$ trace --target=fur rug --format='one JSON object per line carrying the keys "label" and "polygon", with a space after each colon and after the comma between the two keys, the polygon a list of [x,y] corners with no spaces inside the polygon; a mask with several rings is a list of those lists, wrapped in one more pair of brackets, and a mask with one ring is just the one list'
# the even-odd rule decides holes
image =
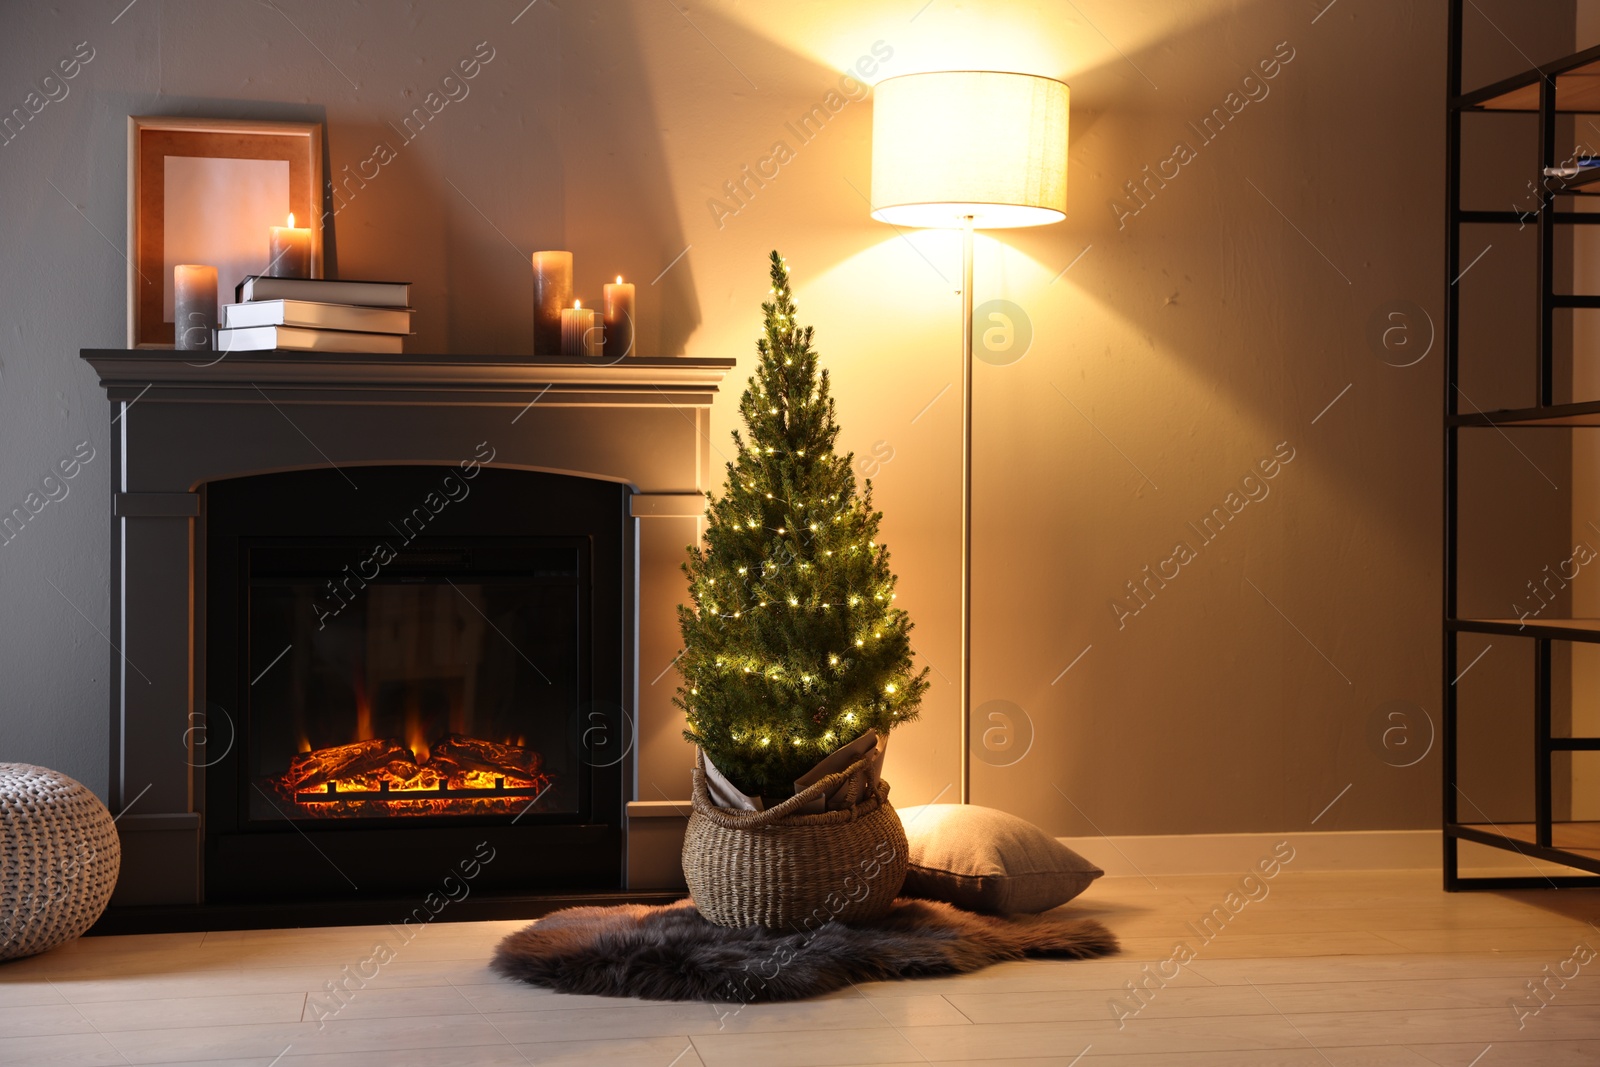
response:
{"label": "fur rug", "polygon": [[730,929],[710,924],[688,900],[666,906],[581,907],[558,911],[503,939],[490,965],[499,974],[564,993],[685,1001],[758,1002],[807,998],[858,982],[954,974],[978,970],[995,962],[1033,956],[1089,959],[1118,951],[1115,937],[1097,921],[1054,914],[1002,917],[974,914],[943,903],[901,898],[886,917],[876,923],[849,926],[830,921],[809,932],[783,933],[758,928]]}

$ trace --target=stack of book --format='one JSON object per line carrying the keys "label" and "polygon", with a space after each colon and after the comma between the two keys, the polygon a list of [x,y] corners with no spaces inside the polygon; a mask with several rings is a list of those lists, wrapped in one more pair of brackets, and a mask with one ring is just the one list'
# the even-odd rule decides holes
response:
{"label": "stack of book", "polygon": [[401,354],[403,337],[411,335],[410,283],[249,276],[236,287],[236,301],[221,308],[218,350],[222,352],[276,350]]}

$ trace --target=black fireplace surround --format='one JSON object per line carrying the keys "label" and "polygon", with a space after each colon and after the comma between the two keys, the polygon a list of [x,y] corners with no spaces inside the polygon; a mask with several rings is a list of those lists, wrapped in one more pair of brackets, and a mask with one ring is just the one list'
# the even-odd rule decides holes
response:
{"label": "black fireplace surround", "polygon": [[285,472],[218,481],[206,486],[207,677],[205,879],[210,903],[320,901],[421,894],[486,842],[493,855],[474,884],[477,892],[555,893],[622,889],[624,587],[628,492],[613,482],[484,467],[493,455],[482,454],[455,467],[403,466]]}

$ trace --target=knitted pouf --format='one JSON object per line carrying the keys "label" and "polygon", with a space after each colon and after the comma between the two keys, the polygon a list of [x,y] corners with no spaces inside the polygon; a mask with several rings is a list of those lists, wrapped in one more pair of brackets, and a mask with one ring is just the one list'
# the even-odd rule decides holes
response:
{"label": "knitted pouf", "polygon": [[43,767],[17,763],[0,763],[0,960],[35,955],[79,936],[98,919],[110,899],[120,867],[120,841],[111,815],[95,795],[75,779]]}

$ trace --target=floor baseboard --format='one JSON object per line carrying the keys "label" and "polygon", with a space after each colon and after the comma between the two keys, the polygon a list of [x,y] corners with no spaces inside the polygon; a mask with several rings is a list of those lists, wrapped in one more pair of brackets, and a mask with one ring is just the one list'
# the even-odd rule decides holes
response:
{"label": "floor baseboard", "polygon": [[[1283,841],[1294,849],[1294,859],[1284,867],[1297,872],[1364,871],[1442,871],[1442,838],[1439,830],[1393,830],[1385,831],[1347,831],[1069,837],[1058,840],[1104,869],[1108,876],[1139,877],[1249,873]],[[1573,873],[1570,869],[1525,858],[1509,852],[1461,842],[1462,875],[1491,876]]]}

